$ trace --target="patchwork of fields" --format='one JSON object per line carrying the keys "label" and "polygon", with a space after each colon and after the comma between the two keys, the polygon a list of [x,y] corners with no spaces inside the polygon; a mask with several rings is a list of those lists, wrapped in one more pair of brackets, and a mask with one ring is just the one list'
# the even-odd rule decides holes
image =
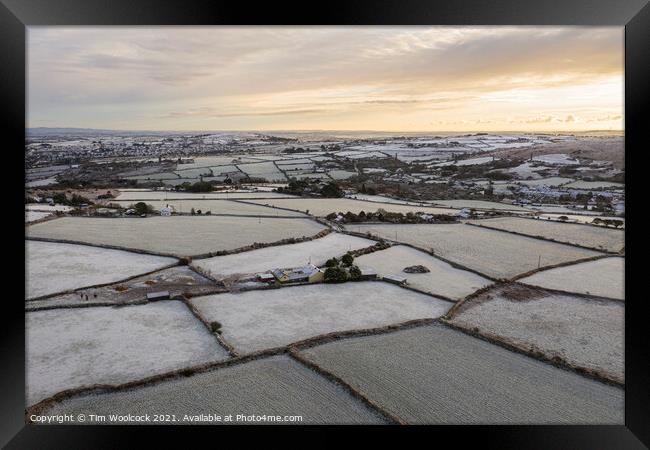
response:
{"label": "patchwork of fields", "polygon": [[28,263],[26,267],[26,298],[29,299],[94,285],[110,283],[141,274],[164,268],[177,263],[177,259],[88,246],[60,243],[26,240],[25,247]]}
{"label": "patchwork of fields", "polygon": [[223,360],[228,356],[226,351],[214,343],[214,338],[202,324],[196,320],[185,306],[177,301],[165,301],[152,304],[131,306],[124,308],[93,307],[77,309],[59,309],[26,313],[27,403],[33,404],[60,391],[96,384],[119,384],[144,378],[160,373],[210,361]]}
{"label": "patchwork of fields", "polygon": [[[293,211],[280,210],[263,206],[247,203],[222,199],[181,199],[175,200],[152,200],[145,202],[150,205],[157,211],[166,206],[172,207],[175,213],[186,214],[190,214],[192,210],[201,214],[205,214],[209,211],[211,215],[238,215],[251,216],[304,217],[305,215],[299,212]],[[135,201],[120,201],[112,202],[126,208],[133,204]]]}
{"label": "patchwork of fields", "polygon": [[[471,272],[457,269],[447,263],[418,250],[401,245],[397,245],[384,250],[356,257],[356,263],[362,267],[368,267],[376,270],[379,275],[397,275],[405,277],[409,286],[422,291],[458,300],[470,294],[491,284],[491,281]],[[428,269],[428,273],[405,273],[402,269],[415,265],[421,265]]]}
{"label": "patchwork of fields", "polygon": [[215,279],[220,279],[236,275],[251,274],[268,271],[278,268],[289,268],[303,266],[310,262],[316,265],[323,266],[328,259],[341,256],[349,251],[369,247],[376,243],[372,240],[336,233],[331,233],[321,238],[304,242],[276,247],[264,248],[230,255],[218,256],[211,258],[195,260],[192,264]]}
{"label": "patchwork of fields", "polygon": [[623,348],[624,336],[624,305],[620,302],[558,294],[514,285],[492,290],[466,302],[454,313],[451,323],[490,335],[522,347],[541,352],[550,360],[557,356],[572,365],[602,373],[611,378],[622,381],[624,377]]}
{"label": "patchwork of fields", "polygon": [[521,355],[438,324],[386,334],[341,340],[308,349],[302,352],[306,358],[341,378],[385,409],[412,424],[623,424],[624,391]]}
{"label": "patchwork of fields", "polygon": [[326,228],[309,219],[285,219],[246,217],[208,216],[173,216],[169,217],[128,218],[107,219],[103,218],[66,217],[30,226],[27,235],[31,237],[73,241],[98,245],[105,245],[180,256],[189,256],[224,250],[232,250],[255,243],[270,243],[289,238],[299,238],[305,236],[313,236]]}
{"label": "patchwork of fields", "polygon": [[539,268],[601,255],[594,251],[552,242],[547,242],[530,237],[526,237],[464,224],[406,225],[383,224],[355,225],[351,229],[364,233],[370,233],[385,239],[409,244],[425,250],[433,251],[435,255],[494,278],[510,278]]}
{"label": "patchwork of fields", "polygon": [[517,280],[522,283],[556,290],[610,298],[624,300],[624,257],[609,257],[596,260],[568,266],[541,271],[530,276]]}
{"label": "patchwork of fields", "polygon": [[[211,216],[132,217],[110,218],[65,216],[26,226],[26,315],[27,405],[43,414],[175,414],[179,419],[188,414],[242,415],[231,422],[246,423],[250,415],[302,416],[300,423],[327,424],[413,423],[417,424],[623,424],[623,371],[624,258],[549,240],[615,250],[622,230],[510,217],[475,221],[529,236],[463,224],[351,224],[348,231],[372,234],[370,239],[341,233],[338,227],[305,215],[321,217],[333,212],[388,211],[455,215],[460,207],[494,207],[490,202],[451,201],[439,208],[369,194],[362,199],[296,198],[272,192],[195,193],[123,190],[114,202],[126,205],[142,200],[158,208],[170,203],[178,211],[211,211]],[[395,275],[406,278],[405,286],[379,280],[293,285],[245,281],[260,273],[312,263],[322,268],[329,258],[374,246],[379,237],[397,244],[354,257],[354,264],[382,276]],[[301,171],[302,162],[296,157],[278,166]],[[493,279],[510,279],[541,269],[519,280],[495,284]],[[202,417],[181,423],[215,423]],[[195,164],[176,172],[204,170]],[[242,161],[238,167],[269,165]],[[238,253],[206,256],[235,249]]]}
{"label": "patchwork of fields", "polygon": [[359,282],[350,284],[298,286],[289,288],[266,290],[259,290],[230,294],[220,294],[195,298],[190,300],[207,322],[218,321],[222,324],[222,336],[239,351],[246,353],[281,346],[312,337],[333,332],[358,329],[375,328],[416,319],[441,317],[453,304],[422,294],[402,290],[396,286],[385,283],[371,282]]}
{"label": "patchwork of fields", "polygon": [[468,222],[480,226],[518,233],[534,237],[538,237],[564,243],[577,245],[603,251],[620,252],[624,246],[624,231],[622,230],[599,227],[593,227],[557,222],[553,222],[515,217],[503,217],[501,218],[483,219]]}
{"label": "patchwork of fields", "polygon": [[342,212],[344,213],[349,211],[356,214],[362,211],[369,212],[375,212],[379,209],[394,213],[423,212],[431,214],[443,214],[454,215],[458,213],[458,209],[424,206],[406,205],[392,202],[390,203],[383,203],[342,198],[327,198],[315,200],[306,198],[294,198],[290,199],[252,200],[247,200],[247,202],[304,212],[309,211],[310,215],[322,217],[326,216],[331,213]]}

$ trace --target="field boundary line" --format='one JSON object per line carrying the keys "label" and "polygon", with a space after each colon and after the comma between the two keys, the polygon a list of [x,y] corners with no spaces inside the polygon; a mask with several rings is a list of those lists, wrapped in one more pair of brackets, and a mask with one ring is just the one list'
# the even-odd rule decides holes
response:
{"label": "field boundary line", "polygon": [[145,299],[143,300],[137,300],[129,303],[119,304],[112,303],[106,302],[99,302],[91,304],[76,304],[54,305],[48,305],[29,308],[30,307],[26,307],[25,311],[26,313],[60,309],[75,309],[80,308],[103,307],[123,307],[143,305],[150,303]]}
{"label": "field boundary line", "polygon": [[402,330],[424,326],[439,322],[440,318],[423,318],[375,328],[351,330],[324,334],[291,343],[286,345],[239,355],[228,359],[199,364],[182,368],[119,384],[97,384],[82,386],[61,391],[26,408],[27,413],[26,418],[31,414],[39,414],[47,408],[70,398],[91,394],[100,394],[124,391],[145,387],[172,380],[246,363],[251,361],[288,353],[289,349],[294,347],[297,351],[334,341],[350,338],[385,334]]}
{"label": "field boundary line", "polygon": [[551,265],[545,266],[540,267],[517,275],[507,280],[508,281],[513,282],[518,280],[535,274],[544,271],[568,266],[575,265],[582,263],[594,261],[610,257],[618,256],[620,255],[601,254],[590,257],[583,258],[575,260],[567,261]]}
{"label": "field boundary line", "polygon": [[449,322],[449,320],[443,318],[439,321],[443,325],[472,337],[477,338],[489,343],[520,354],[553,366],[605,384],[624,389],[625,383],[617,377],[605,373],[600,371],[572,364],[558,356],[550,357],[540,350],[528,348],[523,345],[515,343],[500,336],[484,331],[474,329],[461,325]]}
{"label": "field boundary line", "polygon": [[183,295],[181,297],[181,301],[190,311],[192,315],[202,323],[211,335],[213,335],[221,347],[225,349],[231,357],[235,358],[240,356],[233,346],[226,342],[224,338],[220,334],[220,333],[212,330],[211,325],[199,312],[187,297]]}
{"label": "field boundary line", "polygon": [[485,225],[481,225],[476,223],[467,222],[464,224],[480,228],[507,233],[520,236],[559,244],[566,245],[588,250],[595,251],[602,253],[613,255],[617,255],[621,254],[621,251],[614,251],[592,247],[590,247],[579,244],[561,241],[555,239],[542,236],[538,236],[526,234],[510,230],[501,229]]}
{"label": "field boundary line", "polygon": [[[263,248],[293,244],[315,240],[325,236],[332,232],[331,228],[326,228],[313,235],[309,236],[286,238],[268,243],[263,243],[255,242],[246,246],[239,247],[231,250],[223,250],[190,256],[187,257],[191,260],[190,261],[210,258],[220,256],[224,256],[233,254],[242,253]],[[298,218],[303,220],[312,218]]]}
{"label": "field boundary line", "polygon": [[404,420],[386,410],[378,404],[359,391],[350,384],[338,376],[322,367],[316,363],[310,360],[293,348],[288,348],[288,355],[300,364],[332,383],[339,386],[354,398],[364,404],[365,406],[381,416],[392,424],[403,425],[407,424]]}
{"label": "field boundary line", "polygon": [[25,235],[26,240],[68,244],[83,245],[87,246],[107,249],[124,251],[133,253],[164,257],[173,258],[179,260],[183,258],[183,257],[170,253],[158,252],[133,248],[101,243],[92,243],[67,239],[60,239]]}
{"label": "field boundary line", "polygon": [[548,288],[541,286],[526,283],[519,281],[513,281],[514,284],[518,284],[530,288],[537,289],[541,289],[552,293],[556,293],[562,295],[574,296],[579,297],[586,299],[593,299],[621,303],[625,304],[625,299],[620,299],[616,298],[576,292],[567,291],[558,289]]}

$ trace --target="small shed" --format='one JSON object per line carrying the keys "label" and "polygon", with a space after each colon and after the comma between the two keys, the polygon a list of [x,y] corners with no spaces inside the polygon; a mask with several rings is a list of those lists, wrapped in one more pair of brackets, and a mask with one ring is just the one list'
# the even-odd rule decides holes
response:
{"label": "small shed", "polygon": [[258,281],[269,283],[274,282],[275,280],[275,278],[273,274],[269,273],[260,273],[262,274],[258,274],[257,277]]}
{"label": "small shed", "polygon": [[398,275],[393,274],[391,275],[387,275],[382,277],[383,280],[391,283],[399,285],[403,285],[406,284],[407,280],[405,277]]}
{"label": "small shed", "polygon": [[166,300],[170,299],[170,293],[167,291],[158,291],[160,292],[155,292],[147,293],[147,300],[150,301]]}
{"label": "small shed", "polygon": [[372,268],[362,267],[360,268],[361,272],[361,276],[360,279],[363,280],[372,280],[377,279],[378,275],[376,271]]}

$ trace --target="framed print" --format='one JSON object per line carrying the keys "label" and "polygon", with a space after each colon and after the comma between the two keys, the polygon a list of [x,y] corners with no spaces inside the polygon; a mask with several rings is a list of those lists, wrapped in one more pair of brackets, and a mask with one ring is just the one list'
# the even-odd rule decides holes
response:
{"label": "framed print", "polygon": [[648,352],[643,301],[637,297],[632,259],[642,251],[630,240],[640,221],[628,171],[639,171],[647,120],[649,7],[643,2],[480,2],[446,3],[400,2],[327,4],[310,13],[282,7],[247,8],[224,2],[2,1],[2,76],[8,190],[12,209],[9,231],[24,230],[22,239],[9,238],[10,296],[4,337],[3,443],[9,448],[127,447],[135,434],[239,432],[257,428],[323,433],[332,428],[378,433],[436,433],[497,448],[643,448],[648,445]]}

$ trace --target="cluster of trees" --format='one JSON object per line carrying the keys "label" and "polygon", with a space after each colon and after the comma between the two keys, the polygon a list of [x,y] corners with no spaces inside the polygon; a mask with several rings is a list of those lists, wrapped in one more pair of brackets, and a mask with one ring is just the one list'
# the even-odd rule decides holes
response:
{"label": "cluster of trees", "polygon": [[350,253],[346,253],[341,259],[333,258],[329,259],[326,263],[326,268],[324,275],[324,281],[330,283],[340,283],[348,281],[355,281],[361,279],[361,271],[358,266],[353,264],[354,258]]}
{"label": "cluster of trees", "polygon": [[344,196],[344,192],[340,188],[336,182],[331,181],[322,186],[317,182],[306,180],[291,179],[286,187],[278,187],[277,192],[300,196],[319,194],[324,197],[331,198],[340,198]]}
{"label": "cluster of trees", "polygon": [[334,220],[341,215],[343,223],[380,222],[384,222],[405,224],[426,223],[452,223],[457,221],[457,217],[443,214],[431,214],[407,212],[406,214],[398,212],[389,212],[379,208],[376,212],[367,212],[362,211],[356,214],[349,211],[345,214],[341,213],[331,213],[325,217],[329,220]]}
{"label": "cluster of trees", "polygon": [[53,201],[57,204],[66,205],[70,206],[77,207],[83,204],[90,204],[94,203],[87,198],[77,194],[73,194],[69,200],[65,193],[61,192],[53,195],[52,197]]}
{"label": "cluster of trees", "polygon": [[150,214],[154,212],[154,210],[153,206],[144,202],[138,202],[130,205],[129,208],[135,210],[138,215],[143,215]]}
{"label": "cluster of trees", "polygon": [[608,219],[594,218],[591,223],[593,224],[597,224],[609,226],[613,226],[617,228],[622,226],[624,225],[624,221],[617,219]]}
{"label": "cluster of trees", "polygon": [[[190,213],[192,215],[200,215],[202,214],[202,210],[198,209],[198,210],[193,209],[195,208],[191,208]],[[211,215],[211,211],[207,211],[206,210],[205,215]]]}
{"label": "cluster of trees", "polygon": [[182,184],[179,187],[186,191],[195,193],[210,192],[214,190],[214,186],[211,183],[203,181],[192,183],[187,182]]}

